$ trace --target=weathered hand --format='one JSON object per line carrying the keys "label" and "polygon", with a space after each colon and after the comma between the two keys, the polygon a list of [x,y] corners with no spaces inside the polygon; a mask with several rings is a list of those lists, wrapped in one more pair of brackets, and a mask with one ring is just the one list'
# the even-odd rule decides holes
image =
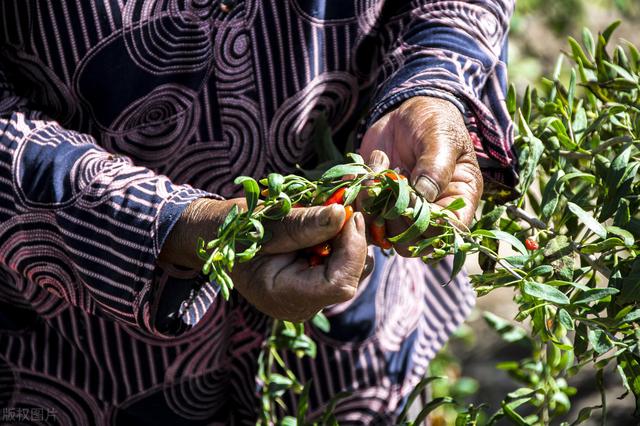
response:
{"label": "weathered hand", "polygon": [[[457,198],[462,198],[467,206],[455,212],[456,218],[464,225],[470,224],[483,191],[482,177],[473,146],[461,114],[455,106],[446,100],[427,97],[414,97],[404,102],[401,106],[382,117],[366,132],[360,151],[364,158],[369,158],[370,165],[375,169],[388,168],[399,168],[402,173],[408,175],[416,190],[429,200],[444,208]],[[397,235],[408,226],[403,218],[387,223],[388,235]],[[400,254],[408,255],[407,245],[395,247]]]}
{"label": "weathered hand", "polygon": [[[350,300],[355,295],[359,282],[366,276],[367,248],[363,215],[357,212],[344,226],[345,210],[340,204],[326,207],[295,208],[283,220],[265,223],[266,234],[273,236],[264,245],[258,256],[249,262],[236,265],[231,275],[238,292],[262,312],[275,318],[293,321],[302,321],[310,318],[326,306]],[[161,260],[197,269],[202,268],[202,261],[195,255],[197,237],[211,238],[234,204],[244,207],[244,198],[224,201],[201,199],[189,206],[170,234],[160,256]],[[307,260],[299,255],[298,251],[332,239],[333,252],[322,265],[310,268]]]}

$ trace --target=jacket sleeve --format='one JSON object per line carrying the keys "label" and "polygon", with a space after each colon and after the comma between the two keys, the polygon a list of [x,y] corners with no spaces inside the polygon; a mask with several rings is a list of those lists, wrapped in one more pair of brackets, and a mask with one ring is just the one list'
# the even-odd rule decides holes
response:
{"label": "jacket sleeve", "polygon": [[417,1],[388,2],[378,35],[383,45],[384,53],[373,105],[367,121],[368,126],[405,100],[414,96],[431,96],[447,99],[456,105],[463,113],[485,177],[485,191],[510,189],[516,184],[516,160],[512,150],[513,128],[504,100],[507,86],[506,57],[508,25],[514,6],[514,0],[483,0],[467,1],[421,0]]}
{"label": "jacket sleeve", "polygon": [[[155,313],[159,305],[168,317],[177,317],[187,301],[179,298],[161,301],[161,288],[156,285],[158,274],[157,258],[165,239],[183,211],[192,200],[211,195],[187,186],[177,185],[145,168],[135,166],[128,158],[112,154],[99,147],[91,136],[68,130],[36,111],[30,110],[27,102],[15,93],[0,64],[0,267],[48,290],[73,305],[93,314],[104,314],[120,322],[138,327],[149,333],[162,335],[156,323]],[[193,298],[193,291],[179,291],[186,298]]]}

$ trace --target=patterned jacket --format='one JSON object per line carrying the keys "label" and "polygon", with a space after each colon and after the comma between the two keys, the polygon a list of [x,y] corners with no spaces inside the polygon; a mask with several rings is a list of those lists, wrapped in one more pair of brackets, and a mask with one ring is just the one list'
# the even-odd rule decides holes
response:
{"label": "patterned jacket", "polygon": [[[253,363],[268,321],[236,296],[230,304],[219,302],[215,283],[207,283],[199,274],[156,262],[158,254],[171,228],[190,201],[200,197],[230,197],[238,194],[232,179],[239,175],[263,176],[271,171],[286,172],[314,162],[313,130],[319,116],[327,117],[335,140],[342,144],[407,98],[425,95],[451,100],[463,113],[489,189],[511,187],[515,184],[515,159],[512,149],[512,126],[504,105],[506,81],[506,35],[514,1],[268,0],[212,0],[0,0],[0,377],[13,384],[0,406],[58,407],[59,415],[80,416],[97,423],[126,419],[140,402],[161,395],[170,415],[162,421],[226,419],[229,411],[246,412],[236,419],[251,419]],[[373,389],[366,397],[388,402],[387,412],[395,410],[438,348],[468,313],[475,295],[463,278],[441,288],[441,271],[402,258],[389,261],[380,256],[376,272],[349,306],[331,308],[332,330],[316,362],[350,365],[353,381],[333,376],[319,383],[311,404],[318,408],[336,388]],[[248,383],[249,391],[233,384]],[[383,382],[387,393],[376,393]],[[379,381],[365,376],[380,373]],[[369,312],[366,321],[357,312]]]}

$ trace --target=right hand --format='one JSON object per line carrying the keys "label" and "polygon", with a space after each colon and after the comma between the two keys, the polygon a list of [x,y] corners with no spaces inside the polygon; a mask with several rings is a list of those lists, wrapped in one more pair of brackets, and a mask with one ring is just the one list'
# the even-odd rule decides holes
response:
{"label": "right hand", "polygon": [[[268,221],[264,224],[267,232],[273,237],[264,244],[258,255],[253,260],[235,266],[231,276],[239,293],[262,312],[277,319],[292,321],[303,321],[309,319],[326,306],[347,301],[354,297],[359,283],[364,278],[367,260],[367,247],[364,218],[361,213],[355,213],[343,227],[345,212],[341,205],[323,207],[295,208],[281,221]],[[202,262],[195,254],[197,238],[213,239],[215,231],[233,205],[244,206],[244,199],[222,201],[203,199],[195,201],[187,208],[167,239],[160,256],[160,260],[197,269],[202,268]],[[324,264],[310,268],[307,260],[299,256],[298,251],[332,239],[332,254],[325,259]]]}

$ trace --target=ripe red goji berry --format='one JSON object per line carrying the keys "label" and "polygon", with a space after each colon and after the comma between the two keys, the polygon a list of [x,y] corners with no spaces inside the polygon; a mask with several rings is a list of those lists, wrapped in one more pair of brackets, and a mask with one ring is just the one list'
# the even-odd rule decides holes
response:
{"label": "ripe red goji berry", "polygon": [[345,187],[341,187],[334,192],[322,205],[326,206],[334,204],[343,204],[344,200],[344,195],[346,191]]}
{"label": "ripe red goji berry", "polygon": [[532,251],[535,250],[539,249],[539,245],[538,244],[535,240],[531,238],[527,238],[525,241],[525,246],[527,249]]}
{"label": "ripe red goji berry", "polygon": [[354,211],[353,212],[353,207],[350,205],[348,205],[344,207],[345,209],[345,218],[343,223],[343,227],[352,216]]}
{"label": "ripe red goji berry", "polygon": [[401,180],[407,180],[407,178],[403,175],[390,172],[385,172],[384,175],[389,178],[397,182],[398,178]]}
{"label": "ripe red goji berry", "polygon": [[372,237],[374,244],[384,249],[390,249],[393,245],[385,238],[386,228],[384,218],[378,217],[371,223],[370,228],[370,233]]}
{"label": "ripe red goji berry", "polygon": [[322,257],[326,257],[330,255],[332,248],[329,242],[323,242],[312,247],[311,250],[313,254]]}

